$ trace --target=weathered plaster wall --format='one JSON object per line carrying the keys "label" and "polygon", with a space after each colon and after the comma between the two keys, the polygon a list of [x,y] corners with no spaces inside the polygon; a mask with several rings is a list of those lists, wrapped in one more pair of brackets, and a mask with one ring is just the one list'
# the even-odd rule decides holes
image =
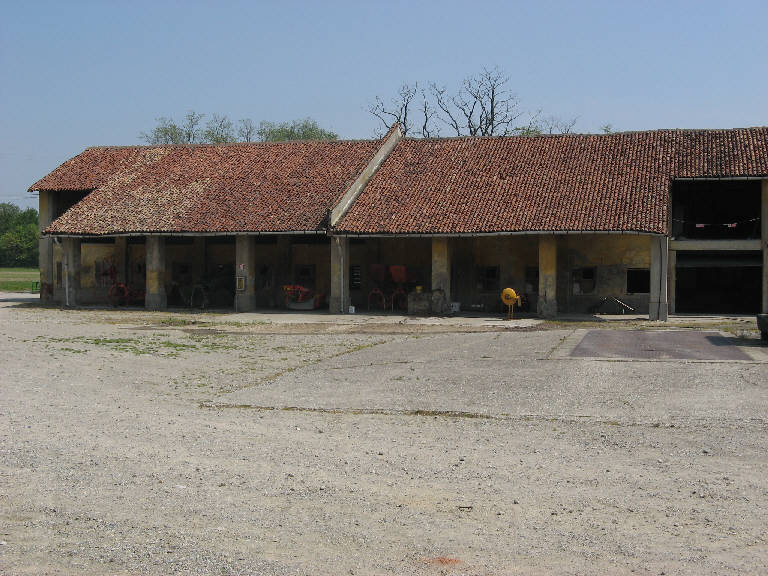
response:
{"label": "weathered plaster wall", "polygon": [[104,274],[112,266],[116,266],[118,258],[115,244],[94,244],[83,241],[81,247],[80,290],[80,303],[106,303],[112,282],[110,276]]}
{"label": "weathered plaster wall", "polygon": [[[648,313],[649,294],[628,294],[626,283],[627,268],[650,269],[651,249],[651,237],[646,235],[628,235],[588,234],[586,235],[569,235],[560,237],[558,248],[558,311],[563,312],[585,312],[604,297],[616,297],[636,309],[636,313]],[[593,292],[586,294],[578,294],[574,287],[573,274],[574,269],[594,267],[596,272],[595,287]]]}

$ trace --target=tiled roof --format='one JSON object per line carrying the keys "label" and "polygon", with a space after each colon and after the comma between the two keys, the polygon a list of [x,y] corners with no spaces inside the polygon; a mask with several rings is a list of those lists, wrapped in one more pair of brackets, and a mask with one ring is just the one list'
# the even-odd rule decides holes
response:
{"label": "tiled roof", "polygon": [[304,141],[300,142],[183,146],[90,148],[61,166],[30,188],[34,190],[94,190],[55,221],[46,231],[55,234],[108,234],[132,232],[254,232],[323,230],[328,212],[375,153],[379,141]]}
{"label": "tiled roof", "polygon": [[572,135],[502,138],[403,139],[336,227],[339,232],[370,234],[444,234],[534,231],[626,231],[666,233],[669,183],[675,177],[768,176],[768,127],[730,130],[674,130],[620,133],[605,135]]}
{"label": "tiled roof", "polygon": [[[666,233],[668,193],[673,178],[755,176],[768,178],[768,127],[726,130],[670,130],[608,134],[499,138],[402,139],[335,228],[338,232],[354,234],[441,234],[546,231],[612,231]],[[264,232],[324,230],[328,212],[377,151],[381,141],[340,141],[155,147],[90,148],[62,165],[30,188],[34,190],[94,190],[52,224],[46,232],[62,234],[108,234],[132,232]]]}

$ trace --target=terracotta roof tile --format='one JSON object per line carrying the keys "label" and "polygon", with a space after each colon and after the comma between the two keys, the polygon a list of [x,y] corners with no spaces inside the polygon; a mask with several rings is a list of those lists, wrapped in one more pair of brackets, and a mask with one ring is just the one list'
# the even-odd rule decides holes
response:
{"label": "terracotta roof tile", "polygon": [[46,231],[61,234],[112,234],[120,232],[226,232],[249,231],[257,232],[322,230],[329,210],[375,153],[379,141],[305,141],[299,142],[190,146],[91,148],[61,166],[30,188],[40,190],[94,190],[55,221]]}
{"label": "terracotta roof tile", "polygon": [[[754,176],[768,178],[768,127],[726,130],[671,130],[609,134],[504,138],[402,139],[336,227],[339,232],[354,234],[448,234],[534,231],[626,231],[666,233],[669,185],[673,178]],[[30,188],[37,190],[94,190],[51,225],[46,232],[65,234],[112,234],[122,232],[263,232],[324,230],[328,212],[375,153],[381,141],[342,141],[194,146],[90,148],[62,165]]]}
{"label": "terracotta roof tile", "polygon": [[678,177],[768,176],[768,127],[730,130],[676,130],[620,133],[605,135],[573,135],[503,138],[403,139],[337,226],[338,232],[369,234],[448,234],[535,231],[628,231],[666,233],[668,193],[671,180]]}

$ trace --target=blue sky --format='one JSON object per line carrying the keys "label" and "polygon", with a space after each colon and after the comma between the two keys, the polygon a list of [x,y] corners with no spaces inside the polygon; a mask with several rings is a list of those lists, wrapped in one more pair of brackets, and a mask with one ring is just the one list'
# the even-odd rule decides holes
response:
{"label": "blue sky", "polygon": [[607,122],[617,130],[736,127],[768,124],[768,31],[768,1],[739,2],[547,1],[322,2],[68,1],[45,2],[0,0],[0,200],[35,206],[37,200],[24,191],[30,184],[87,146],[140,144],[139,133],[151,129],[157,116],[182,117],[187,110],[276,121],[310,116],[347,139],[372,137],[377,124],[365,109],[376,95],[392,96],[403,81],[436,82],[455,88],[465,76],[496,65],[505,71],[524,111],[538,110],[564,118],[578,118],[576,132],[593,132]]}

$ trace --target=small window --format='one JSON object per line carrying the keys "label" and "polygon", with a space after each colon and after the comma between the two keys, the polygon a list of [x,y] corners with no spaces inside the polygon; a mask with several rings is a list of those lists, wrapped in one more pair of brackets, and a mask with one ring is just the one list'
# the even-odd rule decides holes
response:
{"label": "small window", "polygon": [[626,274],[626,292],[629,294],[645,294],[650,292],[650,269],[627,269]]}
{"label": "small window", "polygon": [[361,273],[361,265],[351,265],[349,268],[349,290],[357,290],[361,289],[362,282]]}
{"label": "small window", "polygon": [[588,268],[582,268],[574,269],[572,274],[573,282],[573,295],[584,294],[590,294],[595,291],[596,283],[596,270],[593,266]]}
{"label": "small window", "polygon": [[479,267],[477,270],[477,277],[476,288],[481,291],[486,292],[493,292],[499,290],[499,266],[491,266],[489,267]]}
{"label": "small window", "polygon": [[61,261],[56,262],[56,285],[58,286],[62,286],[63,282],[63,266]]}

